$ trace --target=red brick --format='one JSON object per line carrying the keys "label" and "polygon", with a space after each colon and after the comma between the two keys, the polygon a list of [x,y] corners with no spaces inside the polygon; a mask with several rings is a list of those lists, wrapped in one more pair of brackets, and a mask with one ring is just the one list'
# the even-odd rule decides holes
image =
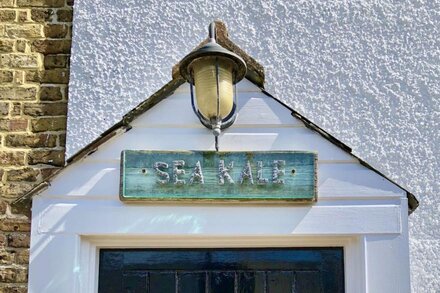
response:
{"label": "red brick", "polygon": [[46,147],[51,148],[56,146],[56,135],[50,134],[10,134],[5,137],[5,142],[6,146],[11,147],[26,147],[37,148]]}
{"label": "red brick", "polygon": [[25,119],[0,119],[0,131],[26,131],[28,123],[29,122]]}
{"label": "red brick", "polygon": [[15,152],[1,151],[0,152],[0,165],[3,166],[20,166],[24,165],[25,153],[20,151]]}
{"label": "red brick", "polygon": [[23,113],[26,115],[35,116],[33,117],[46,116],[55,116],[66,115],[67,113],[67,103],[62,102],[60,103],[40,103],[36,104],[34,103],[30,104],[25,104],[23,109]]}

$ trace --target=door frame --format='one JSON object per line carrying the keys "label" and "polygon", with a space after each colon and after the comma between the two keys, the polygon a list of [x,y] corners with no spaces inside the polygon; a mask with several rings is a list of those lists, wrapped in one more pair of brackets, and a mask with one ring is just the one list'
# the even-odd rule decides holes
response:
{"label": "door frame", "polygon": [[294,247],[343,247],[344,251],[344,271],[345,289],[347,293],[356,292],[366,292],[365,252],[365,241],[364,237],[343,237],[315,236],[311,237],[291,236],[184,236],[177,235],[157,236],[133,236],[107,235],[95,236],[85,235],[79,237],[79,253],[78,261],[79,273],[75,283],[75,292],[98,292],[99,256],[99,250],[102,248],[155,248],[233,248]]}

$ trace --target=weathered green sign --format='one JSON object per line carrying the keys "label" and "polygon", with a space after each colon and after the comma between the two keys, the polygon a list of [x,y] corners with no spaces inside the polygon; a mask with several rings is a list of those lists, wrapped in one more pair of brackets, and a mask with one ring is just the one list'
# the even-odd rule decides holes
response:
{"label": "weathered green sign", "polygon": [[122,151],[121,166],[121,187],[120,196],[122,200],[166,200],[170,201],[185,200],[228,200],[251,201],[269,200],[282,201],[316,201],[316,166],[317,154],[309,152],[277,151],[269,152],[225,152],[203,151],[170,152],[162,151],[127,151]]}

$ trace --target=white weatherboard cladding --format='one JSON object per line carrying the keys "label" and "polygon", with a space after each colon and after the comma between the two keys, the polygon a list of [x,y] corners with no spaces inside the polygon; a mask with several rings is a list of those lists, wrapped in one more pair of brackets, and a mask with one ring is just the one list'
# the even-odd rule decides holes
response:
{"label": "white weatherboard cladding", "polygon": [[[220,150],[291,150],[316,151],[318,155],[318,202],[311,205],[279,204],[248,204],[228,203],[220,204],[124,203],[119,200],[120,155],[122,150],[213,150],[214,138],[210,131],[200,125],[192,112],[187,84],[182,85],[170,96],[134,120],[129,131],[121,131],[94,152],[63,170],[51,183],[50,187],[34,198],[33,203],[30,275],[30,292],[93,292],[96,288],[96,252],[99,247],[196,247],[201,245],[205,247],[296,246],[343,246],[345,250],[346,286],[348,292],[402,293],[409,292],[409,280],[407,224],[407,201],[405,192],[379,175],[361,165],[356,159],[308,128],[299,120],[293,117],[289,110],[245,79],[238,86],[238,117],[236,123],[220,136]],[[386,267],[379,261],[386,254]],[[384,273],[388,278],[385,284],[383,278]]]}

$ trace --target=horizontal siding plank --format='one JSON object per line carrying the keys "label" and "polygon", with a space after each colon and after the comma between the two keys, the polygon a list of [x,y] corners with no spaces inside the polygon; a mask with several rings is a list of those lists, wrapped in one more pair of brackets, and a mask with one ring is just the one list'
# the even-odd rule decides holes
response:
{"label": "horizontal siding plank", "polygon": [[[336,198],[340,199],[353,200],[365,198],[389,198],[404,197],[405,193],[393,184],[385,180],[380,176],[356,163],[340,164],[322,164],[318,162],[318,200]],[[61,175],[55,178],[51,183],[51,187],[42,193],[42,197],[55,197],[66,196],[100,198],[118,200],[120,167],[118,160],[111,162],[79,162],[64,170]],[[69,180],[63,180],[63,178],[69,178]]]}
{"label": "horizontal siding plank", "polygon": [[[302,127],[300,128],[235,128],[229,129],[220,136],[220,151],[259,151],[282,150],[309,151],[317,151],[319,160],[345,160],[352,161],[353,157],[338,147],[307,128]],[[119,159],[121,150],[214,150],[214,137],[208,129],[202,128],[196,129],[178,128],[134,128],[129,131],[111,139],[89,158],[96,160],[112,160]]]}
{"label": "horizontal siding plank", "polygon": [[[248,92],[240,93],[238,101],[238,116],[233,126],[252,125],[273,125],[283,127],[301,127],[305,125],[299,119],[295,118],[291,115],[291,111],[273,99],[262,93]],[[162,101],[152,108],[134,120],[131,125],[135,127],[151,127],[167,125],[171,127],[203,127],[194,113],[192,109],[190,95],[185,93],[176,93]]]}
{"label": "horizontal siding plank", "polygon": [[376,173],[366,168],[358,163],[338,164],[324,163],[326,164],[318,164],[318,198],[364,198],[387,197],[406,197],[406,192],[397,186]]}
{"label": "horizontal siding plank", "polygon": [[[77,201],[70,203],[57,203],[48,199],[39,198],[34,203],[34,211],[40,215],[36,233],[74,233],[84,235],[106,234],[111,235],[141,234],[168,235],[174,234],[181,235],[320,235],[392,234],[401,232],[400,205],[349,206],[272,206],[268,207],[254,206],[187,206],[165,205],[130,205],[114,201]],[[50,205],[50,209],[44,208]]]}

